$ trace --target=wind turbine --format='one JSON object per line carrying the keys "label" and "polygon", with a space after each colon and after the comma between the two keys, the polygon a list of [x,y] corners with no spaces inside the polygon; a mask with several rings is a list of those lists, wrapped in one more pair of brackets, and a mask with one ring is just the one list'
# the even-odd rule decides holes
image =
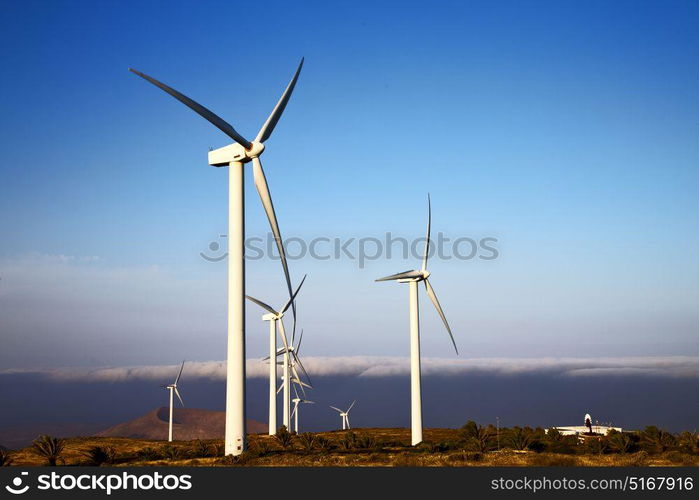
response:
{"label": "wind turbine", "polygon": [[[283,369],[282,382],[277,391],[277,393],[283,390],[284,407],[283,408],[283,424],[287,429],[291,429],[291,409],[290,405],[291,399],[291,384],[294,383],[300,388],[305,398],[305,388],[312,388],[309,375],[299,358],[298,353],[303,335],[303,329],[295,348],[293,344],[293,338],[291,344],[287,343],[283,325],[283,321],[279,321],[280,329],[282,333],[282,338],[285,346],[278,350],[276,355],[283,355]],[[301,378],[296,367],[298,365],[310,383],[305,383]]]}
{"label": "wind turbine", "polygon": [[[130,68],[132,72],[148,81],[184,104],[204,118],[233,140],[233,144],[208,152],[209,164],[218,167],[229,166],[228,253],[228,311],[225,446],[225,454],[240,455],[246,448],[245,373],[245,274],[244,247],[245,236],[244,197],[244,164],[252,161],[254,182],[261,200],[277,245],[290,298],[293,291],[281,235],[267,182],[260,159],[265,147],[264,143],[269,139],[291,96],[304,62],[303,57],[294,75],[271,113],[253,141],[248,141],[227,122],[203,106],[154,78]],[[295,318],[295,308],[292,303]]]}
{"label": "wind turbine", "polygon": [[[247,295],[245,297],[269,312],[261,317],[263,321],[269,321],[269,358],[268,356],[270,366],[269,375],[269,406],[268,429],[269,435],[275,435],[277,431],[276,419],[277,415],[276,402],[276,382],[277,372],[276,357],[278,354],[276,340],[277,322],[280,322],[285,313],[293,302],[307,276],[304,276],[296,290],[291,297],[282,308],[277,311],[267,304],[253,297]],[[284,411],[284,424],[288,429],[289,411],[288,393],[285,392]],[[288,362],[284,363],[284,374],[288,375],[289,367]],[[288,344],[285,334],[282,339],[285,346]]]}
{"label": "wind turbine", "polygon": [[344,411],[336,407],[332,406],[329,407],[337,411],[341,417],[342,421],[342,430],[352,429],[351,428],[349,422],[348,415],[350,411],[357,401],[355,399],[346,411]]}
{"label": "wind turbine", "polygon": [[[316,402],[300,398],[298,392],[294,386],[295,397],[292,401],[294,405],[293,410],[291,414],[294,420],[294,431],[297,435],[299,432],[299,408],[300,404],[314,404]],[[303,387],[304,386],[300,385],[302,391],[303,393]]]}
{"label": "wind turbine", "polygon": [[411,423],[412,445],[416,445],[422,442],[422,410],[419,320],[418,287],[418,282],[423,281],[427,293],[431,301],[437,310],[448,332],[457,354],[458,350],[449,325],[429,280],[430,273],[427,269],[427,262],[429,254],[431,217],[431,201],[428,193],[428,213],[427,234],[425,244],[425,249],[422,261],[422,269],[407,271],[375,280],[382,281],[396,280],[400,283],[409,283],[410,336],[411,368]]}
{"label": "wind turbine", "polygon": [[160,386],[169,390],[169,424],[168,441],[172,443],[173,437],[173,420],[174,400],[173,396],[176,395],[183,407],[185,407],[183,401],[177,387],[178,382],[181,376],[185,361],[183,361],[179,372],[173,384]]}

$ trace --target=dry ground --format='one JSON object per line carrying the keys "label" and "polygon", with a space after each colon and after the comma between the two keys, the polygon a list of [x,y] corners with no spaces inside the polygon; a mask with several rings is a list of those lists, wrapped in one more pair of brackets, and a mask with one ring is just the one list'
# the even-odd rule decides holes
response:
{"label": "dry ground", "polygon": [[[273,467],[296,466],[306,467],[341,466],[368,466],[379,467],[402,466],[626,466],[699,466],[699,456],[677,452],[649,455],[644,452],[629,454],[564,454],[527,452],[507,450],[480,453],[458,449],[438,452],[426,445],[415,448],[409,446],[410,429],[356,429],[356,435],[373,438],[378,444],[370,449],[343,449],[341,444],[345,435],[344,431],[316,433],[332,442],[332,449],[304,451],[298,438],[294,436],[292,448],[284,449],[270,436],[259,434],[250,436],[250,452],[235,460],[222,457],[222,440],[190,441],[174,441],[171,447],[164,441],[103,437],[83,437],[66,439],[65,449],[59,464],[68,466],[91,465],[85,454],[92,446],[111,447],[117,452],[113,466],[252,466]],[[13,466],[44,466],[44,460],[29,447],[12,453]],[[453,429],[427,429],[424,436],[427,442],[437,443],[458,441],[457,431]],[[202,456],[201,447],[203,442],[212,456]],[[144,456],[143,449],[154,449],[156,456]],[[163,458],[174,446],[177,457]]]}

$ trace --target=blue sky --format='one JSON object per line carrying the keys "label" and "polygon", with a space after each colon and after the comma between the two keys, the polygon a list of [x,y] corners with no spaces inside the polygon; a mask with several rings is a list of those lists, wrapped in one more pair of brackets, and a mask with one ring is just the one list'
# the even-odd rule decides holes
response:
{"label": "blue sky", "polygon": [[[424,234],[427,191],[433,199],[433,229],[455,237],[498,237],[498,260],[433,261],[433,282],[464,356],[573,356],[698,354],[697,333],[699,138],[699,8],[695,2],[436,2],[308,3],[146,2],[127,4],[100,2],[5,2],[0,17],[2,59],[0,137],[0,322],[2,367],[168,363],[174,358],[223,359],[225,340],[225,263],[207,263],[198,255],[226,229],[226,171],[206,166],[207,149],[227,145],[227,137],[183,106],[127,71],[130,66],[155,76],[214,110],[249,138],[256,134],[303,55],[307,60],[295,92],[263,158],[284,236],[380,237],[387,231],[413,239]],[[416,260],[378,259],[359,269],[355,261],[291,261],[294,280],[310,275],[298,303],[309,355],[407,355],[407,289],[396,284],[374,284],[375,278],[419,265]],[[275,303],[284,300],[279,263],[265,260],[248,264],[248,292]],[[426,355],[451,357],[449,340],[423,296],[423,344]],[[248,174],[247,221],[249,235],[265,235],[267,223]],[[248,308],[249,353],[256,356],[265,350],[264,329],[256,309]]]}

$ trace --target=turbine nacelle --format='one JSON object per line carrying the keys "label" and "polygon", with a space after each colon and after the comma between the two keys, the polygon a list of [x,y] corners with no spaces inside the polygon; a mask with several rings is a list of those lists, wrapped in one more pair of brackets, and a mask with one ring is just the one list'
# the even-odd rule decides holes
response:
{"label": "turbine nacelle", "polygon": [[430,274],[430,272],[425,270],[426,271],[417,271],[416,269],[415,273],[420,273],[419,275],[414,277],[402,279],[400,279],[396,280],[400,283],[407,283],[415,281],[416,282],[423,281],[429,278]]}
{"label": "turbine nacelle", "polygon": [[265,149],[264,143],[253,141],[250,145],[249,149],[238,143],[233,143],[227,146],[213,150],[208,153],[208,161],[210,166],[221,167],[228,166],[232,162],[248,163],[254,158],[259,157]]}

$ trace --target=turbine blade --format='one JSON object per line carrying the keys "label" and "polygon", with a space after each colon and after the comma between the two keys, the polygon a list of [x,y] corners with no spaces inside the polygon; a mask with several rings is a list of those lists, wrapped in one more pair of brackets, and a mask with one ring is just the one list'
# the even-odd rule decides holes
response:
{"label": "turbine blade", "polygon": [[276,315],[279,314],[272,307],[265,303],[261,301],[260,300],[246,294],[246,298],[269,312]]}
{"label": "turbine blade", "polygon": [[427,293],[433,304],[437,310],[448,332],[457,355],[458,355],[458,349],[455,342],[453,335],[446,318],[435,293],[434,290],[429,282],[429,279],[425,279],[424,281]]}
{"label": "turbine blade", "polygon": [[339,413],[343,413],[341,409],[340,411],[340,409],[333,406],[330,406],[330,408],[331,408],[339,412]]}
{"label": "turbine blade", "polygon": [[302,363],[299,358],[296,351],[292,351],[293,356],[295,361],[299,366],[304,374],[309,383],[311,388],[312,388],[312,383],[311,379]]}
{"label": "turbine blade", "polygon": [[[282,238],[280,232],[267,181],[259,157],[256,157],[252,159],[254,182],[256,187],[265,211],[274,237],[277,245],[286,281],[289,297],[293,297],[292,285]],[[295,326],[296,314],[296,308],[292,298],[291,302],[294,321]]]}
{"label": "turbine blade", "polygon": [[354,400],[352,404],[350,406],[345,413],[349,413],[349,412],[353,407],[356,403],[356,400]]}
{"label": "turbine blade", "polygon": [[289,347],[282,319],[279,319],[280,332],[283,344],[284,344],[284,351],[285,353],[289,352]]}
{"label": "turbine blade", "polygon": [[305,280],[307,275],[304,275],[304,276],[296,290],[284,306],[280,312],[282,314],[286,312],[286,311],[295,299],[301,288]]}
{"label": "turbine blade", "polygon": [[302,328],[302,331],[301,331],[298,343],[295,348],[295,353],[298,355],[300,351],[300,347],[302,342],[303,334],[304,330]]}
{"label": "turbine blade", "polygon": [[175,387],[176,386],[181,376],[185,361],[183,360],[180,371],[179,372],[174,383]]}
{"label": "turbine blade", "polygon": [[130,71],[148,81],[184,104],[208,121],[235,141],[249,150],[252,144],[236,131],[231,125],[208,109],[172,88],[149,76],[136,70],[129,68]]}
{"label": "turbine blade", "polygon": [[304,62],[304,58],[302,58],[298,67],[295,73],[269,117],[260,130],[255,140],[255,141],[264,143],[271,135],[283,112],[290,98],[295,86]]}
{"label": "turbine blade", "polygon": [[284,386],[283,382],[282,382],[277,390],[277,392],[275,393],[279,394],[282,390]]}
{"label": "turbine blade", "polygon": [[429,192],[428,195],[428,218],[426,239],[425,244],[425,248],[422,265],[422,272],[426,271],[427,267],[427,262],[429,254],[430,244],[431,219],[431,202]]}
{"label": "turbine blade", "polygon": [[177,388],[175,386],[174,391],[178,398],[180,402],[183,407],[185,406],[182,399],[180,394]]}
{"label": "turbine blade", "polygon": [[422,276],[422,272],[417,270],[409,270],[411,271],[406,271],[392,275],[374,280],[378,282],[384,281],[404,279],[417,278]]}

